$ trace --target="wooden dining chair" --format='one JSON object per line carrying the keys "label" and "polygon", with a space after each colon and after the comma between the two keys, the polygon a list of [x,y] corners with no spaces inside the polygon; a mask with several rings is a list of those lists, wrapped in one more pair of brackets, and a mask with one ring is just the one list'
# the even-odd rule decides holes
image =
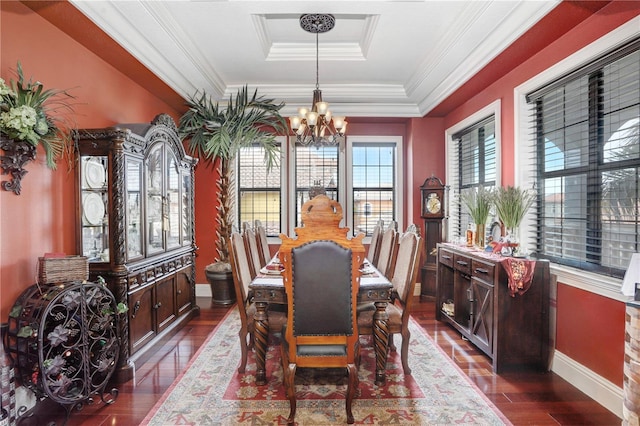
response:
{"label": "wooden dining chair", "polygon": [[350,245],[328,240],[317,240],[304,243],[280,254],[284,264],[285,288],[288,300],[288,319],[283,333],[282,358],[285,390],[290,403],[290,412],[286,424],[294,425],[296,409],[295,375],[297,367],[314,368],[345,368],[348,375],[346,402],[347,423],[353,424],[352,404],[358,385],[359,339],[357,325],[356,306],[359,283],[359,265],[364,259],[364,247],[358,253],[351,250]]}
{"label": "wooden dining chair", "polygon": [[380,245],[384,224],[385,223],[380,219],[374,227],[372,234],[371,240],[367,254],[367,258],[372,265],[376,265],[377,263],[379,253]]}
{"label": "wooden dining chair", "polygon": [[364,259],[363,233],[351,239],[347,238],[348,228],[339,228],[342,211],[340,205],[324,196],[320,195],[303,205],[302,212],[304,227],[296,228],[297,238],[290,238],[281,233],[282,244],[279,251],[280,260],[284,267],[283,277],[287,300],[287,322],[283,330],[282,359],[286,395],[290,403],[290,412],[286,423],[292,426],[295,422],[296,404],[295,375],[297,367],[318,368],[344,368],[348,374],[346,401],[347,424],[355,423],[351,406],[358,387],[359,340],[356,309],[360,278],[359,268]]}
{"label": "wooden dining chair", "polygon": [[396,249],[398,236],[398,232],[392,228],[387,228],[382,235],[381,239],[379,252],[377,262],[373,264],[383,275],[390,279],[392,275],[392,267]]}
{"label": "wooden dining chair", "polygon": [[250,262],[251,276],[252,280],[259,273],[261,269],[264,265],[261,265],[260,256],[256,235],[254,230],[249,226],[244,226],[243,232],[243,236],[246,250],[249,257]]}
{"label": "wooden dining chair", "polygon": [[[244,373],[246,367],[248,351],[253,347],[254,338],[254,317],[256,310],[255,304],[252,301],[249,286],[252,280],[248,257],[242,235],[237,232],[233,232],[229,238],[229,253],[235,290],[241,322],[241,327],[239,331],[240,344],[241,348],[241,360],[238,369],[238,373]],[[286,312],[270,308],[267,312],[270,334],[280,334],[283,326],[286,322]]]}
{"label": "wooden dining chair", "polygon": [[[393,334],[401,333],[402,338],[401,357],[404,373],[409,376],[411,372],[408,363],[408,351],[410,336],[408,325],[419,266],[420,248],[421,239],[416,233],[408,232],[400,236],[393,277],[391,279],[393,286],[392,303],[387,304],[390,349],[395,350],[393,343]],[[372,305],[367,309],[360,307],[358,315],[358,326],[360,335],[372,335],[374,328],[373,316],[376,307]]]}
{"label": "wooden dining chair", "polygon": [[260,255],[260,262],[262,267],[266,266],[269,262],[271,260],[271,256],[268,241],[266,229],[262,224],[261,220],[254,220],[254,227],[257,239],[259,255]]}

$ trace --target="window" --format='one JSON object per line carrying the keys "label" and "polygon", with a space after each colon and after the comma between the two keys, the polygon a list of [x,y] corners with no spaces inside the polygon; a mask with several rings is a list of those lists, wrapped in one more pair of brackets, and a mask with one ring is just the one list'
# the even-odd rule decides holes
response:
{"label": "window", "polygon": [[348,167],[347,172],[348,189],[345,214],[346,224],[355,234],[361,232],[368,236],[372,235],[374,227],[379,220],[383,220],[386,226],[393,220],[398,221],[398,229],[404,229],[401,215],[403,187],[402,182],[402,137],[396,136],[349,136],[347,140]]}
{"label": "window", "polygon": [[281,231],[281,208],[283,204],[282,163],[274,165],[271,170],[267,171],[264,149],[258,145],[243,148],[237,158],[237,190],[238,200],[236,204],[238,210],[236,227],[240,230],[242,222],[249,222],[253,224],[255,220],[260,220],[265,227],[268,236],[277,237]]}
{"label": "window", "polygon": [[265,226],[269,237],[278,237],[280,233],[293,234],[295,227],[301,226],[301,207],[309,198],[309,191],[322,187],[330,198],[338,200],[343,208],[344,221],[343,226],[350,228],[354,233],[365,232],[370,236],[377,221],[381,219],[387,223],[395,219],[401,228],[401,217],[396,217],[402,206],[402,182],[401,178],[402,138],[395,136],[384,137],[370,136],[349,136],[345,147],[333,146],[319,147],[295,145],[289,148],[289,163],[283,158],[287,149],[282,149],[283,157],[278,165],[267,174],[263,149],[258,146],[243,149],[238,156],[236,181],[238,198],[236,226],[240,229],[243,222],[252,222],[258,218]]}
{"label": "window", "polygon": [[295,148],[295,197],[296,201],[295,218],[295,227],[301,226],[301,209],[303,204],[310,199],[309,192],[310,188],[315,187],[321,187],[325,189],[326,195],[332,199],[339,200],[339,185],[340,183],[338,174],[339,146],[326,146],[318,147],[297,145]]}
{"label": "window", "polygon": [[[449,240],[454,241],[462,236],[469,224],[473,222],[471,218],[459,200],[459,195],[463,191],[482,186],[486,188],[493,188],[499,185],[498,169],[499,147],[498,138],[499,120],[497,120],[500,108],[500,102],[495,102],[447,131],[448,148],[447,173],[447,180],[450,184],[449,195]],[[491,229],[488,223],[487,230]]]}
{"label": "window", "polygon": [[636,40],[541,88],[528,94],[535,141],[535,156],[536,184],[541,195],[537,221],[537,251],[540,256],[558,263],[615,277],[622,277],[632,254],[640,250],[639,230],[640,226],[640,40]]}
{"label": "window", "polygon": [[396,185],[395,178],[396,174],[395,143],[375,143],[357,142],[352,144],[352,197],[353,201],[352,220],[354,233],[361,232],[370,237],[376,224],[380,219],[386,224],[395,219],[396,213],[394,201],[396,197],[394,189]]}

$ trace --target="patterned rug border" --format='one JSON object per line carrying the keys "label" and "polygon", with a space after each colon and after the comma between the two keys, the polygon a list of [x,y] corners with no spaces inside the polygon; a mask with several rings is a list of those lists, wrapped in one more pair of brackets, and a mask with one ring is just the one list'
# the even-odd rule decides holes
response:
{"label": "patterned rug border", "polygon": [[[497,418],[493,421],[479,423],[475,422],[463,424],[503,424],[512,426],[511,422],[504,416],[493,403],[477,386],[434,340],[431,336],[418,325],[413,318],[410,318],[410,330],[414,339],[416,333],[421,335],[432,347],[437,349],[438,354],[475,393]],[[231,316],[237,315],[237,305],[231,309],[210,333],[183,370],[168,388],[143,420],[141,425],[150,425],[165,403],[176,389],[202,354],[207,349],[222,327],[227,324]],[[378,408],[396,412],[398,423],[405,424],[415,424],[406,421],[410,416],[410,410],[418,408],[415,413],[420,414],[419,404],[414,399],[390,400],[376,400],[374,404]],[[344,410],[344,405],[342,401],[332,400],[314,400],[310,401],[298,401],[298,413],[305,409],[316,411],[331,410],[340,412]],[[281,401],[245,401],[239,400],[233,402],[238,408],[256,410],[256,413],[260,413],[264,410],[273,409],[274,405]],[[237,421],[223,417],[221,413],[216,413],[222,416],[205,417],[202,424],[236,424]],[[239,350],[239,343],[235,339],[229,348]],[[200,425],[201,423],[157,423],[158,418],[153,424],[195,424]],[[446,424],[437,421],[428,424]],[[234,373],[237,366],[237,361],[233,366]],[[365,422],[367,424],[375,424],[372,418],[371,423]],[[340,418],[338,417],[334,420],[339,423]],[[354,400],[354,415],[356,410]],[[246,421],[251,419],[239,418]],[[331,422],[322,424],[335,424]]]}

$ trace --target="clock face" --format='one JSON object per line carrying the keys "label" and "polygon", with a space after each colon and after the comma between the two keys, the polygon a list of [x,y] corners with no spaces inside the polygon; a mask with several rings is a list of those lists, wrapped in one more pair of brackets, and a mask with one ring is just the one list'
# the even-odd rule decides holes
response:
{"label": "clock face", "polygon": [[437,193],[431,193],[427,195],[426,204],[426,211],[431,214],[435,214],[440,212],[442,206],[441,205],[441,201]]}

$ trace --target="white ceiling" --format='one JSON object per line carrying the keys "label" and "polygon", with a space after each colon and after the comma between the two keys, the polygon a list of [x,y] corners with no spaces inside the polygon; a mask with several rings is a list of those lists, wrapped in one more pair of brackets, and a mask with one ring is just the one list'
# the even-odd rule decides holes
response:
{"label": "white ceiling", "polygon": [[266,96],[287,103],[282,115],[293,115],[299,106],[310,106],[316,79],[316,36],[305,31],[299,25],[299,15],[306,13],[332,13],[336,19],[335,29],[319,35],[319,86],[334,115],[382,117],[422,117],[440,103],[557,5],[558,1],[370,1],[277,1],[217,0],[166,1],[70,0],[77,8],[185,99],[197,90],[204,90],[216,100],[223,101],[245,84]]}

